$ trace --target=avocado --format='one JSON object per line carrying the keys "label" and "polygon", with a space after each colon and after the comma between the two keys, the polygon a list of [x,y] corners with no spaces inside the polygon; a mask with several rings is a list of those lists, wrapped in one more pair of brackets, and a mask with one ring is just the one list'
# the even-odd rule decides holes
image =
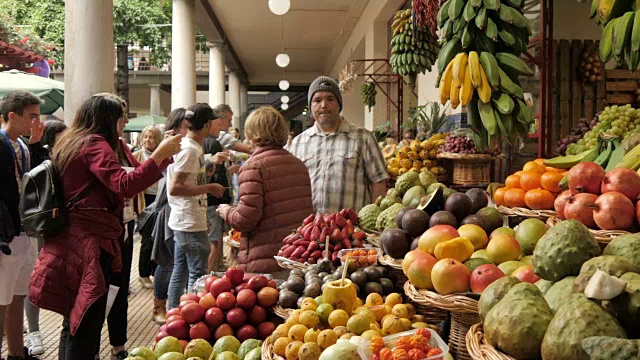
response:
{"label": "avocado", "polygon": [[434,191],[425,196],[421,197],[420,203],[417,208],[422,210],[426,212],[427,214],[431,215],[438,211],[443,209],[445,200],[443,194],[443,189],[440,187],[436,187]]}
{"label": "avocado", "polygon": [[405,207],[401,209],[400,209],[396,215],[395,218],[395,222],[397,227],[401,229],[402,229],[402,219],[405,213],[409,211],[414,209],[410,207]]}
{"label": "avocado", "polygon": [[444,210],[451,212],[455,216],[458,221],[460,221],[470,214],[472,204],[470,198],[466,194],[457,192],[450,195],[445,202]]}
{"label": "avocado", "polygon": [[475,214],[480,209],[487,206],[488,202],[488,197],[487,193],[483,190],[478,188],[473,188],[468,190],[465,194],[469,197],[472,203],[471,214]]}
{"label": "avocado", "polygon": [[427,230],[429,226],[429,215],[425,211],[417,209],[410,209],[404,213],[401,223],[401,227],[410,237],[414,237],[419,236]]}
{"label": "avocado", "polygon": [[455,228],[458,227],[456,218],[451,212],[442,210],[438,211],[431,216],[429,224],[429,227],[433,227],[437,225],[449,225]]}
{"label": "avocado", "polygon": [[380,281],[378,280],[382,277],[382,273],[377,267],[372,266],[366,267],[363,271],[367,278],[367,281],[372,282]]}
{"label": "avocado", "polygon": [[460,225],[471,224],[477,225],[481,227],[487,234],[491,234],[488,232],[490,228],[491,223],[481,216],[480,216],[476,214],[466,216],[461,222]]}
{"label": "avocado", "polygon": [[381,295],[384,293],[383,288],[379,283],[374,282],[370,282],[365,285],[364,291],[364,295],[368,295],[372,293],[377,293]]}
{"label": "avocado", "polygon": [[395,259],[402,259],[409,250],[410,244],[405,233],[401,229],[393,228],[386,228],[380,236],[379,241],[384,252],[390,256]]}

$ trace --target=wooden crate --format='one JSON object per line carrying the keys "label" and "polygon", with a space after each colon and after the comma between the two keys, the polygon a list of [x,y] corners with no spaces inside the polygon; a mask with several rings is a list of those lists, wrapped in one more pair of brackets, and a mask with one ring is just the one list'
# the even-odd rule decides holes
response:
{"label": "wooden crate", "polygon": [[625,69],[613,69],[609,70],[606,70],[605,74],[606,78],[606,102],[610,105],[620,105],[633,104],[638,105],[638,103],[634,97],[634,91],[640,87],[640,71],[631,72]]}

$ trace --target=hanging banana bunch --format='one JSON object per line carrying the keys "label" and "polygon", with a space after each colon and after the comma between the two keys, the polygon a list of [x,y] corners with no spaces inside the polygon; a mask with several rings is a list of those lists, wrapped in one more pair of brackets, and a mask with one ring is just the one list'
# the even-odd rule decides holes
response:
{"label": "hanging banana bunch", "polygon": [[519,56],[526,51],[531,32],[529,23],[523,13],[524,0],[448,0],[441,6],[438,16],[442,46],[437,63],[439,74],[438,86],[441,104],[449,101],[454,109],[461,105],[467,107],[467,122],[474,131],[474,142],[480,151],[491,150],[498,146],[502,137],[511,143],[515,142],[517,136],[527,137],[530,125],[534,120],[532,108],[525,103],[523,90],[519,81],[519,76],[533,76],[533,71]]}
{"label": "hanging banana bunch", "polygon": [[591,18],[595,17],[597,22],[603,27],[602,37],[599,50],[601,60],[604,64],[612,58],[620,65],[626,66],[631,71],[635,71],[640,64],[640,0],[633,1],[627,0],[592,0],[591,14]]}
{"label": "hanging banana bunch", "polygon": [[429,29],[414,25],[410,8],[396,13],[391,27],[393,32],[393,37],[391,41],[391,45],[392,51],[390,59],[390,63],[394,73],[402,75],[413,75],[430,71],[436,60],[439,49],[436,38],[431,33]]}
{"label": "hanging banana bunch", "polygon": [[377,93],[376,86],[373,82],[364,82],[361,86],[361,98],[364,105],[368,107],[368,111],[372,110],[376,103],[376,97]]}

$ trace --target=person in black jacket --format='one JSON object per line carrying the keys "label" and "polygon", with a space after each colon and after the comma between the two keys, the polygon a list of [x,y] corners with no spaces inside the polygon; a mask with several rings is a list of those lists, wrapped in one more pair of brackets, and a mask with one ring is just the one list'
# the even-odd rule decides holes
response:
{"label": "person in black jacket", "polygon": [[[4,242],[0,256],[0,329],[4,328],[8,347],[8,360],[27,359],[38,359],[28,353],[23,342],[23,313],[24,299],[28,292],[30,274],[35,264],[37,248],[37,241],[30,238],[20,230],[19,200],[22,177],[38,159],[46,156],[40,142],[43,132],[43,125],[40,119],[40,105],[42,101],[32,93],[21,91],[15,91],[8,94],[0,104],[0,111],[2,115],[0,134],[0,207],[2,214],[0,220],[3,224],[0,228],[4,230],[0,237],[0,241]],[[21,136],[31,134],[28,144]]]}

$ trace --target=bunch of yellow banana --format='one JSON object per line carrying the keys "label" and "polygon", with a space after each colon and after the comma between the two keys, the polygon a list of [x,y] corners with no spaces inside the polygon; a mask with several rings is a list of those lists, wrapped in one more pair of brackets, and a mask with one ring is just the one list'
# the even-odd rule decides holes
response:
{"label": "bunch of yellow banana", "polygon": [[411,14],[411,9],[407,9],[405,10],[396,12],[393,23],[392,22],[391,28],[393,32],[393,36],[399,35],[397,34],[402,33],[406,30],[406,25],[411,23],[412,19]]}
{"label": "bunch of yellow banana", "polygon": [[376,97],[377,93],[376,86],[373,82],[364,82],[361,86],[361,99],[364,105],[368,107],[369,111],[375,106],[376,102]]}
{"label": "bunch of yellow banana", "polygon": [[392,25],[393,35],[391,42],[392,53],[390,59],[390,63],[394,73],[402,75],[416,74],[430,70],[435,63],[438,55],[439,47],[437,43],[437,39],[432,36],[429,29],[420,27],[414,28],[413,19],[411,15],[410,9],[396,13],[394,21]]}
{"label": "bunch of yellow banana", "polygon": [[[628,11],[619,17],[611,18],[610,16],[617,13],[610,10],[607,16],[600,17],[600,8],[598,8],[598,15],[600,20],[604,27],[599,49],[602,62],[605,63],[614,58],[618,64],[625,63],[630,71],[635,71],[640,64],[640,7],[635,11]],[[603,19],[607,19],[606,26],[605,23]],[[619,1],[614,4],[622,3]],[[619,5],[617,9],[622,8]]]}

